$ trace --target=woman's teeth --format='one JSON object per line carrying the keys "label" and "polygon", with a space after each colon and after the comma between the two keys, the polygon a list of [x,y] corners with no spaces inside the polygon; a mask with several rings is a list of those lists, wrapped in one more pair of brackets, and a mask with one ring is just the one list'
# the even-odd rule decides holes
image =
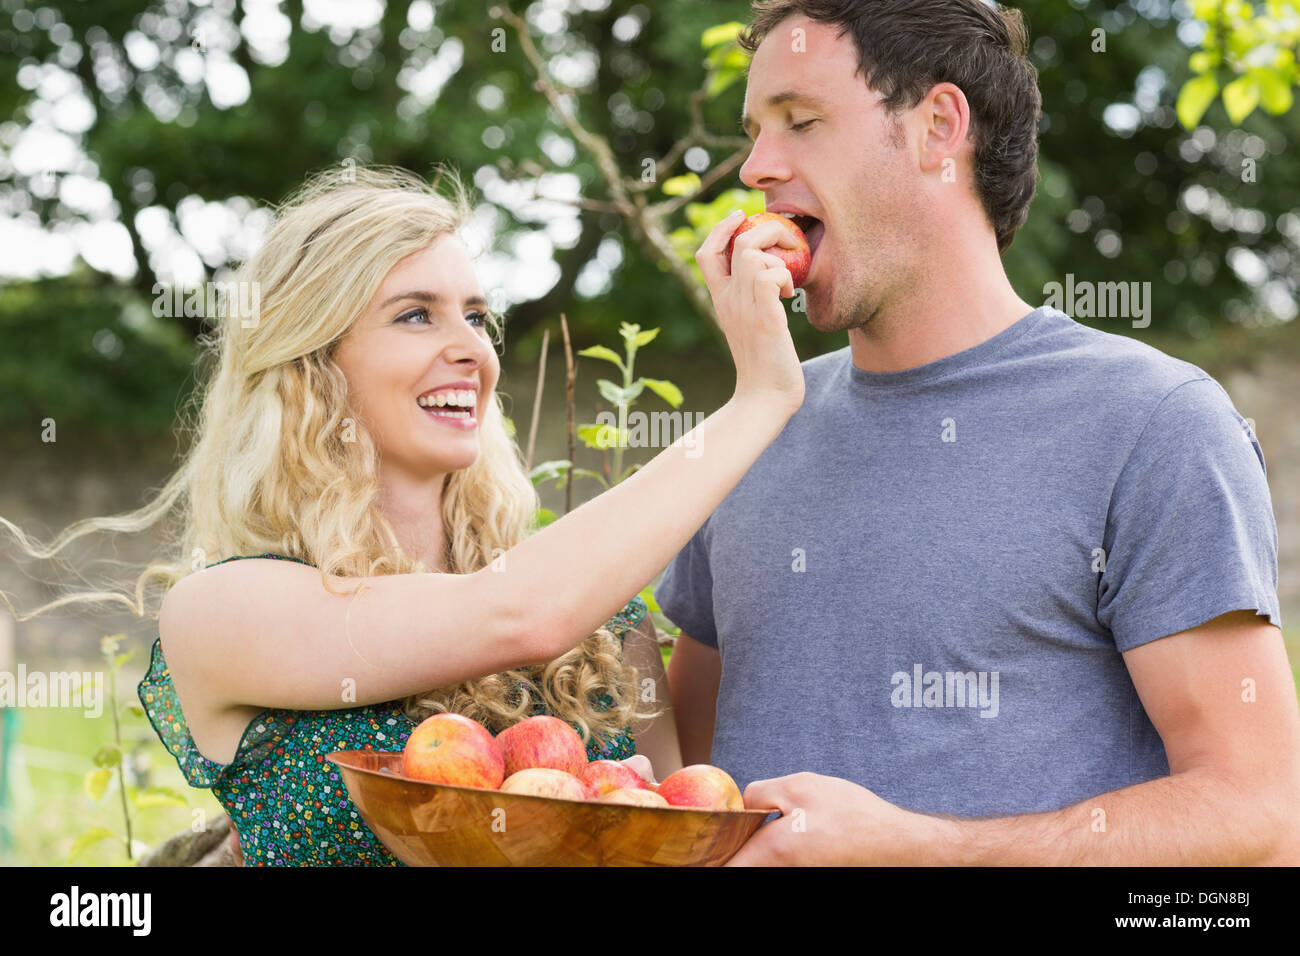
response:
{"label": "woman's teeth", "polygon": [[420,406],[431,414],[440,417],[469,420],[474,418],[474,410],[476,403],[476,393],[471,390],[447,390],[418,397],[417,402]]}
{"label": "woman's teeth", "polygon": [[441,408],[447,405],[472,409],[475,405],[475,392],[467,391],[447,391],[419,397],[417,401],[422,407],[431,408]]}

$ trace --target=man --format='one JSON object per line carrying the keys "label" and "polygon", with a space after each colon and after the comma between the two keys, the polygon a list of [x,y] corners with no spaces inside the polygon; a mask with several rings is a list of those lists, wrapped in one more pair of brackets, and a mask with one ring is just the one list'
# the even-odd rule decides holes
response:
{"label": "man", "polygon": [[848,331],[849,346],[805,363],[806,403],[667,570],[656,593],[665,614],[683,629],[667,673],[685,763],[712,761],[737,777],[749,806],[781,810],[738,854],[733,863],[1230,864],[1300,862],[1300,712],[1278,624],[1277,539],[1261,449],[1222,389],[1201,370],[1127,338],[1087,329],[1052,307],[1035,308],[1015,295],[1000,262],[1034,195],[1039,97],[1020,16],[973,0],[768,0],[741,41],[752,54],[743,125],[755,143],[740,178],[765,193],[769,210],[814,216],[806,318],[820,332]]}

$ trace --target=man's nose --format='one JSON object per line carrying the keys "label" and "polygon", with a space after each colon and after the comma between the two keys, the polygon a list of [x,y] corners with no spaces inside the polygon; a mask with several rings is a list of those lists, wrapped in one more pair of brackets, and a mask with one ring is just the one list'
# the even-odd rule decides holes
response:
{"label": "man's nose", "polygon": [[740,180],[753,189],[767,189],[776,184],[790,179],[791,175],[789,166],[771,139],[760,135],[754,142],[749,155],[740,170]]}

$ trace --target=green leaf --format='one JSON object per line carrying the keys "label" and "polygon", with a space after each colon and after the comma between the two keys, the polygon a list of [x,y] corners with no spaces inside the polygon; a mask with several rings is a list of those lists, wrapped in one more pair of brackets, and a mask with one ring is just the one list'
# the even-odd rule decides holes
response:
{"label": "green leaf", "polygon": [[572,464],[567,460],[548,460],[535,465],[530,469],[529,476],[534,485],[547,481],[564,478]]}
{"label": "green leaf", "polygon": [[131,660],[134,655],[134,650],[130,650],[116,656],[113,661],[114,670],[120,667]]}
{"label": "green leaf", "polygon": [[1179,120],[1186,129],[1191,130],[1196,126],[1218,93],[1218,82],[1213,73],[1205,73],[1186,82],[1180,91],[1176,102],[1176,112]]}
{"label": "green leaf", "polygon": [[[612,426],[604,424],[595,423],[581,426],[577,430],[579,439],[588,447],[596,449],[604,449],[618,447],[618,430]],[[628,432],[624,429],[622,433],[624,444],[627,440]],[[575,469],[574,476],[578,476],[579,470]]]}
{"label": "green leaf", "polygon": [[660,332],[660,328],[655,328],[637,334],[634,341],[635,346],[639,348],[651,342]]}
{"label": "green leaf", "polygon": [[1196,74],[1202,74],[1212,69],[1218,62],[1220,58],[1209,52],[1203,51],[1198,51],[1189,57],[1189,69]]}
{"label": "green leaf", "polygon": [[93,761],[96,766],[102,768],[109,768],[117,766],[121,759],[122,754],[120,748],[114,744],[109,744],[102,747],[94,754]]}
{"label": "green leaf", "polygon": [[612,350],[604,346],[597,345],[577,352],[581,356],[592,357],[606,360],[616,365],[621,369],[623,368],[623,363],[621,358]]}
{"label": "green leaf", "polygon": [[99,769],[86,772],[83,782],[84,789],[93,802],[98,802],[105,794],[112,777],[112,771],[107,769]]}
{"label": "green leaf", "polygon": [[701,179],[696,173],[692,172],[672,177],[662,182],[662,191],[668,196],[691,195],[699,191],[701,184]]}
{"label": "green leaf", "polygon": [[534,524],[537,529],[544,528],[558,519],[558,515],[553,510],[542,507],[536,510],[534,517]]}
{"label": "green leaf", "polygon": [[646,603],[649,610],[654,613],[663,613],[654,596],[654,590],[653,585],[647,585],[639,594]]}
{"label": "green leaf", "polygon": [[622,395],[623,389],[619,386],[607,379],[598,379],[596,383],[601,396],[607,401],[616,405],[622,403]]}
{"label": "green leaf", "polygon": [[67,859],[69,863],[90,847],[105,839],[116,839],[116,834],[104,827],[98,826],[89,829],[81,834],[74,842]]}
{"label": "green leaf", "polygon": [[515,437],[517,433],[516,427],[512,419],[507,416],[503,416],[503,422],[506,433],[508,437]]}
{"label": "green leaf", "polygon": [[1293,104],[1293,92],[1290,84],[1277,69],[1261,69],[1254,72],[1259,80],[1260,102],[1265,111],[1274,115],[1279,115],[1287,112]]}
{"label": "green leaf", "polygon": [[611,426],[595,423],[579,425],[576,431],[578,439],[590,448],[601,449],[612,446],[604,443],[605,433]]}
{"label": "green leaf", "polygon": [[136,717],[144,717],[144,709],[137,703],[129,702],[123,706],[122,710]]}
{"label": "green leaf", "polygon": [[594,478],[603,486],[607,489],[609,486],[602,474],[588,469],[574,469],[574,478],[583,477]]}
{"label": "green leaf", "polygon": [[171,788],[160,786],[151,786],[135,795],[133,801],[135,806],[141,810],[159,807],[169,807],[174,806],[185,807],[189,806],[187,799],[180,793]]}
{"label": "green leaf", "polygon": [[1261,92],[1258,78],[1252,74],[1247,74],[1228,84],[1223,90],[1223,101],[1230,120],[1234,124],[1240,124],[1258,105]]}
{"label": "green leaf", "polygon": [[712,72],[706,87],[706,93],[709,98],[715,98],[743,77],[743,71],[728,69]]}
{"label": "green leaf", "polygon": [[678,408],[684,400],[684,396],[678,387],[670,381],[647,378],[642,377],[639,381],[674,408]]}
{"label": "green leaf", "polygon": [[596,383],[603,398],[614,405],[625,405],[634,401],[642,393],[644,386],[640,379],[628,387],[624,388],[608,380],[600,379]]}
{"label": "green leaf", "polygon": [[701,35],[702,48],[709,49],[718,45],[734,41],[744,28],[744,23],[734,21],[707,28]]}

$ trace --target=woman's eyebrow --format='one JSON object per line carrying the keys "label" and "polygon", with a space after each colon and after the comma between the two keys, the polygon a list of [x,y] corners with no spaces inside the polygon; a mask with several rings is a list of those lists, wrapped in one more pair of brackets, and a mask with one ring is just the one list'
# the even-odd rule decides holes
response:
{"label": "woman's eyebrow", "polygon": [[[430,305],[435,305],[444,301],[444,297],[432,292],[421,290],[416,290],[395,294],[380,304],[379,309],[385,309],[395,303],[405,300],[414,300],[423,302]],[[465,299],[463,304],[476,306],[487,307],[487,302],[484,297],[476,295]]]}

